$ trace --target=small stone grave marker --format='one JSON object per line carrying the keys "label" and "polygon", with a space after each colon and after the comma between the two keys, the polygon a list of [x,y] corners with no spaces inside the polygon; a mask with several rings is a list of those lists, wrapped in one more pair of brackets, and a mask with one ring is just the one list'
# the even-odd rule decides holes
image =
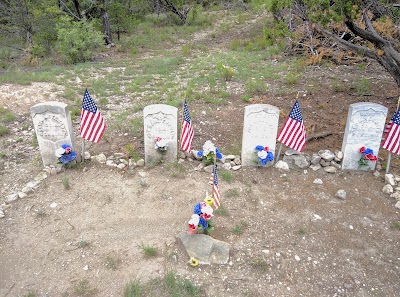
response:
{"label": "small stone grave marker", "polygon": [[359,166],[358,162],[361,157],[360,148],[364,146],[373,150],[376,157],[378,154],[383,132],[385,126],[387,113],[388,109],[380,104],[365,102],[350,104],[347,120],[345,132],[342,147],[343,156],[342,165],[342,169],[347,170],[374,170],[376,163],[369,161],[367,166]]}
{"label": "small stone grave marker", "polygon": [[[155,165],[162,161],[172,163],[177,161],[177,117],[178,109],[175,107],[163,104],[153,104],[145,107],[143,111],[144,117],[144,135],[145,157],[145,161],[146,165],[154,166]],[[159,137],[166,141],[167,147],[166,151],[160,151],[155,148],[155,139]]]}
{"label": "small stone grave marker", "polygon": [[[243,166],[257,166],[258,160],[257,154],[255,152],[255,147],[258,145],[269,147],[269,151],[272,152],[275,158],[276,141],[279,118],[279,110],[277,107],[267,104],[254,104],[245,107],[243,132],[241,157]],[[270,162],[272,166],[274,162]]]}
{"label": "small stone grave marker", "polygon": [[54,102],[50,102],[40,103],[33,106],[30,109],[31,116],[33,121],[39,147],[44,167],[45,166],[52,165],[56,165],[58,161],[55,152],[57,148],[61,147],[62,144],[69,144],[75,151],[75,141],[70,113],[67,104],[59,102]]}

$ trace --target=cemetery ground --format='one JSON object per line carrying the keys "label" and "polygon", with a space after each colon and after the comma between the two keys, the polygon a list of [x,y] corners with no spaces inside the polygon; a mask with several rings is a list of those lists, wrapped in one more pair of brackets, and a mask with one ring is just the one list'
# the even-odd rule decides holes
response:
{"label": "cemetery ground", "polygon": [[[193,205],[204,198],[208,185],[209,173],[194,170],[198,163],[187,159],[183,163],[161,164],[155,167],[119,170],[87,161],[56,175],[48,176],[33,193],[4,207],[5,217],[0,220],[0,296],[123,296],[127,285],[146,296],[397,296],[400,289],[400,215],[393,199],[382,193],[384,168],[377,177],[371,172],[340,172],[333,174],[313,170],[282,172],[274,168],[243,168],[238,171],[220,171],[220,189],[223,206],[213,219],[215,227],[212,237],[229,243],[231,247],[229,264],[189,266],[188,258],[175,236],[186,231]],[[273,50],[251,52],[230,50],[238,37],[250,38],[264,20],[263,14],[256,19],[229,15],[214,20],[220,25],[193,33],[184,39],[177,31],[174,41],[166,41],[162,52],[152,48],[140,51],[132,58],[113,48],[95,63],[35,73],[34,78],[22,72],[14,77],[17,83],[3,80],[0,89],[1,123],[9,132],[0,135],[1,198],[21,189],[42,171],[39,153],[35,144],[29,108],[36,103],[54,100],[68,103],[75,114],[79,114],[83,91],[87,87],[106,118],[109,129],[100,144],[87,144],[86,149],[93,155],[122,153],[125,158],[137,158],[143,154],[142,108],[148,104],[163,103],[179,106],[187,94],[195,131],[194,148],[198,149],[210,138],[224,154],[240,154],[244,106],[255,103],[268,103],[281,109],[280,126],[298,96],[309,136],[326,135],[307,142],[306,152],[310,154],[321,149],[340,150],[349,104],[357,102],[374,102],[387,106],[391,117],[396,105],[398,90],[390,77],[372,61],[362,61],[358,64],[305,66],[297,60]],[[400,170],[399,157],[392,158],[391,172],[398,174]],[[221,63],[237,69],[232,78],[221,68]],[[334,195],[341,188],[348,196],[343,201]],[[388,154],[380,150],[381,164],[385,166]],[[317,177],[323,181],[322,186],[312,183]],[[75,116],[74,129],[78,132],[79,120]]]}

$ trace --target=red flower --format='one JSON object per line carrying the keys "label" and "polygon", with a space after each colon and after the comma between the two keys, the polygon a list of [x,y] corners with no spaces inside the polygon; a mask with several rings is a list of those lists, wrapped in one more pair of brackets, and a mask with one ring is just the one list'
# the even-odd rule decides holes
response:
{"label": "red flower", "polygon": [[359,152],[362,153],[365,151],[366,147],[364,146],[360,148]]}
{"label": "red flower", "polygon": [[366,160],[375,161],[377,161],[377,157],[371,154],[366,154],[365,157]]}
{"label": "red flower", "polygon": [[197,228],[195,225],[191,224],[189,224],[189,229],[188,233],[191,234],[195,233],[194,232]]}
{"label": "red flower", "polygon": [[267,152],[269,151],[269,147],[264,147],[264,151],[268,151]]}
{"label": "red flower", "polygon": [[163,138],[159,137],[156,137],[155,140],[157,142],[161,140]]}
{"label": "red flower", "polygon": [[65,150],[66,155],[67,154],[71,153],[72,149],[69,147],[68,146]]}

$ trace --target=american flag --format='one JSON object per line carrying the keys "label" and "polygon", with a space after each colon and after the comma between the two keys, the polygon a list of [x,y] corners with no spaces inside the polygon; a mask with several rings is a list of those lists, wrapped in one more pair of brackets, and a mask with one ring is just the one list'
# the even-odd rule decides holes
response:
{"label": "american flag", "polygon": [[183,118],[181,132],[181,147],[183,151],[190,151],[194,133],[193,128],[191,121],[191,118],[186,99],[184,103]]}
{"label": "american flag", "polygon": [[387,132],[385,140],[383,141],[382,148],[383,148],[389,151],[398,155],[400,155],[400,111],[396,111],[398,112],[395,112],[393,117],[389,123],[391,123],[390,127]]}
{"label": "american flag", "polygon": [[104,119],[97,108],[87,89],[86,88],[83,99],[82,106],[80,121],[80,135],[85,139],[92,142],[96,142],[96,143],[100,141],[104,133],[106,126]]}
{"label": "american flag", "polygon": [[214,165],[213,172],[211,173],[210,182],[211,186],[212,184],[212,189],[211,191],[212,197],[214,200],[213,206],[215,210],[216,209],[220,206],[220,198],[218,182],[217,165]]}
{"label": "american flag", "polygon": [[297,99],[289,115],[280,131],[279,131],[277,139],[280,142],[286,145],[290,148],[302,152],[305,147],[306,137],[306,133],[304,124],[299,104]]}

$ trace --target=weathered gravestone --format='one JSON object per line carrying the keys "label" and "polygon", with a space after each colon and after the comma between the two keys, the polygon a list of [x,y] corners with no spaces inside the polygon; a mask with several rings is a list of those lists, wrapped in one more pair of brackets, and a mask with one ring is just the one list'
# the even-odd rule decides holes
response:
{"label": "weathered gravestone", "polygon": [[279,119],[279,109],[274,106],[266,104],[253,104],[245,107],[242,146],[241,157],[243,166],[257,166],[258,160],[257,154],[255,152],[255,147],[258,145],[269,147],[269,151],[275,156],[276,143],[277,131]]}
{"label": "weathered gravestone", "polygon": [[363,103],[350,104],[347,120],[345,132],[342,147],[343,156],[342,165],[342,169],[355,170],[374,170],[376,162],[368,161],[368,166],[360,166],[358,163],[362,155],[359,151],[362,146],[373,150],[376,157],[378,153],[386,120],[387,113],[388,109],[380,104],[364,102]]}
{"label": "weathered gravestone", "polygon": [[30,108],[30,110],[33,121],[38,143],[44,167],[45,166],[52,165],[56,165],[58,161],[55,155],[55,151],[64,144],[71,145],[72,149],[75,150],[75,141],[70,114],[67,104],[59,102],[46,102],[37,104]]}
{"label": "weathered gravestone", "polygon": [[[177,108],[172,106],[161,104],[157,104],[146,106],[143,111],[144,117],[144,135],[145,157],[145,161],[146,165],[154,166],[155,165],[162,161],[171,163],[177,161]],[[155,148],[156,139],[158,137],[166,141],[167,146],[165,151]]]}

